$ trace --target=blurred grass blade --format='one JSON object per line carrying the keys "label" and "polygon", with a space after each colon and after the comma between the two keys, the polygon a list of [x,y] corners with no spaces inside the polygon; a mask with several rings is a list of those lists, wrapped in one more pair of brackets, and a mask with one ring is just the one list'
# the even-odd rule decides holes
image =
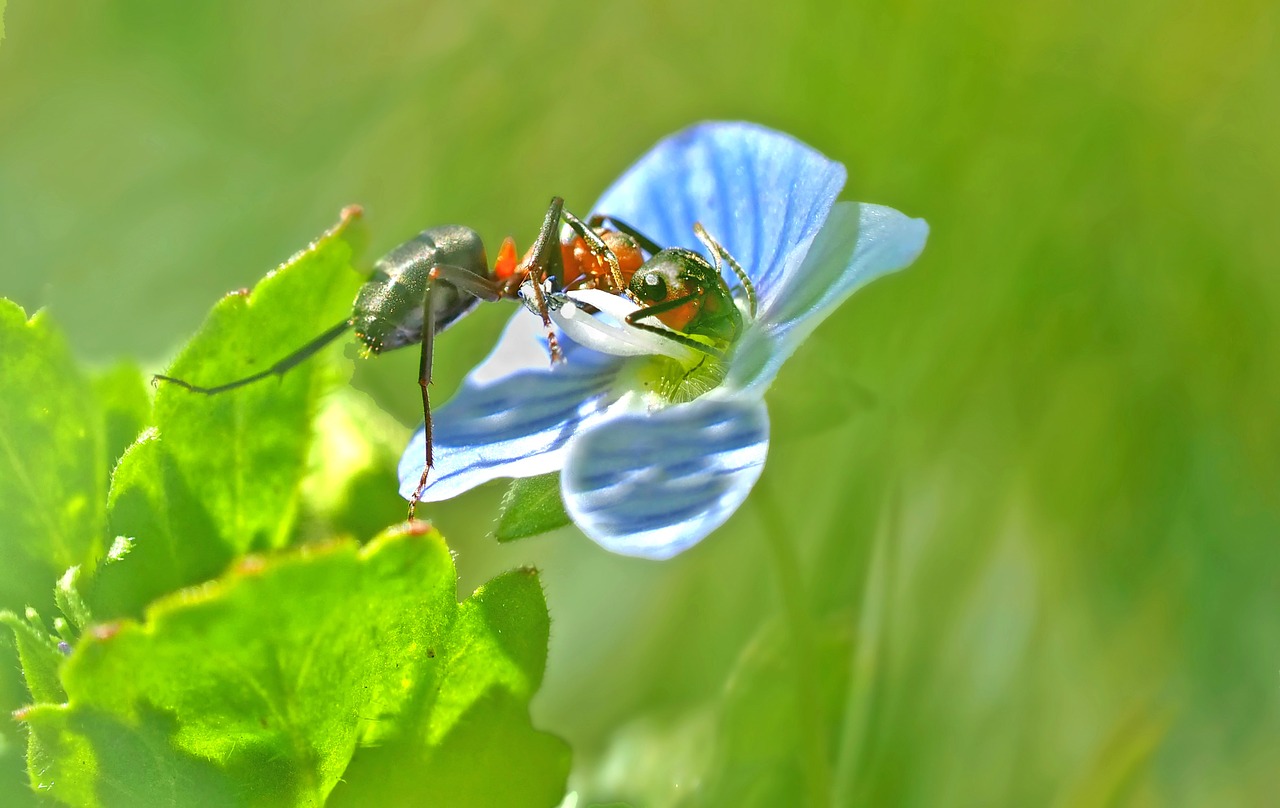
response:
{"label": "blurred grass blade", "polygon": [[859,768],[872,733],[872,722],[885,656],[886,631],[893,594],[893,547],[901,538],[898,528],[902,495],[896,486],[891,486],[885,502],[884,515],[875,536],[867,572],[867,579],[858,616],[858,625],[837,742],[833,780],[833,805],[856,805]]}
{"label": "blurred grass blade", "polygon": [[[1136,798],[1134,793],[1168,733],[1172,718],[1167,713],[1148,704],[1141,704],[1120,719],[1097,751],[1095,758],[1079,778],[1068,786],[1054,804],[1056,808],[1109,808],[1145,802]],[[1154,803],[1154,797],[1145,800]]]}

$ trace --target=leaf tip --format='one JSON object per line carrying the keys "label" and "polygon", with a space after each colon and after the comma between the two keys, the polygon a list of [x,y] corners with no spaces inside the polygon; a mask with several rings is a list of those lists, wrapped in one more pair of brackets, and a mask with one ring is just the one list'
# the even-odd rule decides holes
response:
{"label": "leaf tip", "polygon": [[235,573],[245,576],[256,576],[262,573],[266,569],[267,565],[266,560],[261,555],[251,554],[243,557],[234,564],[234,568]]}
{"label": "leaf tip", "polygon": [[102,641],[108,641],[118,634],[123,626],[123,621],[112,621],[112,622],[96,625],[90,629],[90,634],[95,640]]}
{"label": "leaf tip", "polygon": [[434,532],[434,526],[430,521],[415,519],[410,519],[391,532],[401,535],[415,537],[427,535]]}

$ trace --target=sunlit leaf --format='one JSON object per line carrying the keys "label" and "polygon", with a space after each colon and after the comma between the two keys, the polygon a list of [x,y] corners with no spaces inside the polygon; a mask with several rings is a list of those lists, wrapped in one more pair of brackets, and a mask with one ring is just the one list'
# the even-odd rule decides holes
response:
{"label": "sunlit leaf", "polygon": [[29,605],[45,610],[50,607],[53,582],[70,566],[90,562],[100,551],[103,533],[107,470],[102,460],[104,432],[91,387],[72,360],[64,340],[42,311],[29,320],[21,307],[0,298],[0,376],[5,387],[0,399],[0,542],[4,563],[0,565],[0,607],[19,611]]}
{"label": "sunlit leaf", "polygon": [[92,619],[90,610],[81,593],[81,568],[77,566],[69,569],[58,581],[55,587],[54,597],[56,605],[76,632],[83,628]]}
{"label": "sunlit leaf", "polygon": [[297,532],[302,540],[334,535],[348,535],[365,541],[381,532],[389,522],[404,518],[407,503],[399,496],[396,468],[405,437],[405,429],[361,393],[345,386],[326,397],[316,421],[316,434],[308,467],[311,471],[301,484],[302,506]]}
{"label": "sunlit leaf", "polygon": [[555,806],[563,794],[569,766],[569,749],[562,740],[532,728],[526,704],[540,684],[545,664],[549,622],[539,580],[531,570],[517,570],[490,581],[461,605],[433,687],[416,692],[413,710],[400,731],[379,739],[378,745],[360,750],[334,796],[333,805],[402,805],[435,804],[464,808],[468,806]]}
{"label": "sunlit leaf", "polygon": [[47,632],[9,611],[2,611],[0,615],[0,621],[12,632],[22,666],[25,681],[32,700],[38,702],[59,702],[65,700],[66,696],[59,678],[59,670],[65,658]]}
{"label": "sunlit leaf", "polygon": [[227,577],[199,589],[182,591],[149,607],[145,623],[125,621],[97,627],[87,634],[62,671],[69,705],[42,705],[21,714],[32,733],[31,769],[37,786],[65,802],[110,805],[169,804],[174,793],[203,796],[215,803],[270,805],[318,805],[341,776],[358,742],[396,721],[410,695],[435,682],[456,611],[455,576],[447,548],[435,532],[409,531],[387,535],[361,550],[351,543],[332,544],[270,559],[247,556]]}
{"label": "sunlit leaf", "polygon": [[[101,569],[91,599],[97,618],[137,614],[153,597],[210,578],[240,552],[281,546],[290,537],[300,482],[305,473],[319,399],[334,383],[333,367],[314,357],[278,379],[268,379],[219,395],[206,395],[166,382],[157,391],[150,428],[127,450],[114,471],[109,501],[109,532],[133,541],[130,553]],[[348,315],[361,278],[350,266],[359,243],[358,209],[348,209],[338,225],[261,281],[251,293],[231,293],[216,305],[206,322],[167,372],[196,385],[219,385],[262,370]]]}

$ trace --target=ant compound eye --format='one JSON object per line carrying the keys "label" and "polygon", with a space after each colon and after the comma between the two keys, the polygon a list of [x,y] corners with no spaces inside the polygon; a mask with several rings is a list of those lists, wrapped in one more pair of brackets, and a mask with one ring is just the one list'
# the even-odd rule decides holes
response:
{"label": "ant compound eye", "polygon": [[643,285],[639,291],[642,298],[649,302],[656,302],[664,300],[667,295],[667,288],[665,280],[662,276],[657,273],[651,272],[645,275],[643,279]]}

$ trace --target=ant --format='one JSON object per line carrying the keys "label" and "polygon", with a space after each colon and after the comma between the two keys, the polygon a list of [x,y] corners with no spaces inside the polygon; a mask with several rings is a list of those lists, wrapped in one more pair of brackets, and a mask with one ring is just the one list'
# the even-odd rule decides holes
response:
{"label": "ant", "polygon": [[[430,228],[395,248],[374,264],[372,275],[356,294],[352,315],[264,370],[217,386],[202,386],[160,373],[152,377],[208,396],[229,391],[271,376],[283,375],[353,328],[368,356],[411,345],[420,345],[419,383],[422,395],[425,436],[425,466],[419,485],[410,501],[409,515],[412,519],[433,463],[429,393],[435,337],[482,302],[524,296],[527,305],[542,318],[553,365],[563,359],[549,315],[548,295],[592,287],[628,297],[642,307],[626,317],[628,324],[679,342],[711,356],[720,357],[741,331],[742,317],[718,270],[722,259],[727,262],[747,290],[750,312],[754,317],[755,299],[751,284],[737,262],[697,224],[694,231],[715,257],[715,268],[696,252],[679,248],[664,249],[629,225],[610,216],[594,215],[584,222],[563,208],[562,198],[552,198],[538,235],[525,256],[517,263],[514,240],[506,238],[491,270],[479,235],[468,227],[453,225]],[[558,230],[562,220],[573,234],[562,241]],[[663,326],[638,321],[656,317]]]}

